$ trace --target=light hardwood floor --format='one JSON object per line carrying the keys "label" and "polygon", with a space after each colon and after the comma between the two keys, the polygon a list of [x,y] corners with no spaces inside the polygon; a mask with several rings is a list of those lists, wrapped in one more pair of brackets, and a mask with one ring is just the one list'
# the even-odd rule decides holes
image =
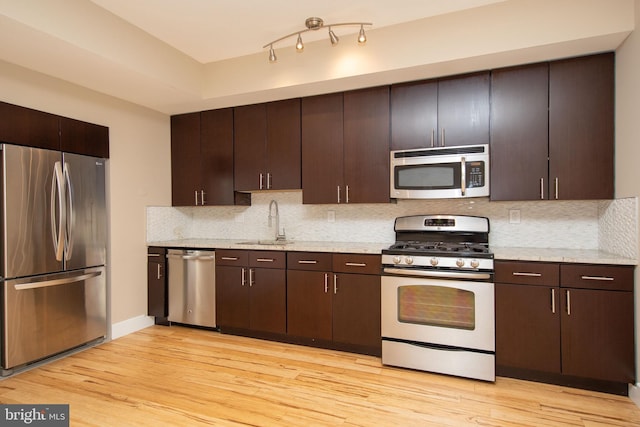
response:
{"label": "light hardwood floor", "polygon": [[155,326],[0,381],[0,403],[70,404],[71,426],[187,426],[210,425],[235,426],[241,425],[264,426],[406,426],[640,426],[640,408],[624,397],[498,377],[496,384],[382,366],[379,358],[231,336],[192,328]]}

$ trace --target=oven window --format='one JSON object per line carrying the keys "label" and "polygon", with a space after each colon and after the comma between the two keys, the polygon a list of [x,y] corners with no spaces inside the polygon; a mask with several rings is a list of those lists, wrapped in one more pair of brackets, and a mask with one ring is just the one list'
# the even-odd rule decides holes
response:
{"label": "oven window", "polygon": [[398,287],[398,318],[400,322],[470,330],[475,330],[475,296],[473,292],[449,287],[422,285],[410,285]]}

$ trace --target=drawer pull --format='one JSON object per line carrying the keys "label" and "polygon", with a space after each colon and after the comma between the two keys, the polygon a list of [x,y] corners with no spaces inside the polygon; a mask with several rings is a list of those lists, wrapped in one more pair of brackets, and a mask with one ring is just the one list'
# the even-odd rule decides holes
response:
{"label": "drawer pull", "polygon": [[159,257],[162,255],[154,253],[150,253],[149,252],[148,257]]}
{"label": "drawer pull", "polygon": [[256,262],[274,262],[274,259],[272,258],[257,258]]}
{"label": "drawer pull", "polygon": [[236,261],[240,258],[236,257],[227,257],[223,256],[222,255],[221,260],[234,261]]}
{"label": "drawer pull", "polygon": [[542,274],[540,273],[521,272],[512,272],[513,276],[517,276],[536,277],[542,277]]}
{"label": "drawer pull", "polygon": [[552,314],[555,314],[556,312],[556,302],[555,293],[555,289],[552,288],[551,291],[551,308]]}
{"label": "drawer pull", "polygon": [[355,267],[366,267],[367,265],[366,263],[362,263],[346,262],[345,264],[346,266]]}
{"label": "drawer pull", "polygon": [[584,275],[580,277],[582,280],[586,280],[605,281],[612,281],[615,279],[611,277],[601,276],[586,276]]}
{"label": "drawer pull", "polygon": [[316,260],[300,260],[299,259],[298,264],[317,264],[318,261]]}

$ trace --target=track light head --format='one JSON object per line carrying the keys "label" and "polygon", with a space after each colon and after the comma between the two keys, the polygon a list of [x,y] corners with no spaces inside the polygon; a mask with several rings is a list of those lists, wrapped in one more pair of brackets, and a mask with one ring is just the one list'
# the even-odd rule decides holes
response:
{"label": "track light head", "polygon": [[363,44],[367,41],[363,25],[361,25],[361,26],[358,37],[358,42],[359,44]]}
{"label": "track light head", "polygon": [[328,32],[331,44],[334,46],[338,44],[339,40],[339,39],[335,34],[331,28],[330,26]]}

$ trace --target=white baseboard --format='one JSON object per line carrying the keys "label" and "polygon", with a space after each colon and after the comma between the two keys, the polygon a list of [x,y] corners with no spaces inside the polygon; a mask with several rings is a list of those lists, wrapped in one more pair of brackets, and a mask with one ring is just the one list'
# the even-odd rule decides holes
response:
{"label": "white baseboard", "polygon": [[629,397],[636,405],[636,406],[640,407],[640,385],[629,384]]}
{"label": "white baseboard", "polygon": [[111,339],[115,339],[129,334],[153,325],[154,323],[154,317],[150,316],[143,315],[116,323],[111,325]]}

